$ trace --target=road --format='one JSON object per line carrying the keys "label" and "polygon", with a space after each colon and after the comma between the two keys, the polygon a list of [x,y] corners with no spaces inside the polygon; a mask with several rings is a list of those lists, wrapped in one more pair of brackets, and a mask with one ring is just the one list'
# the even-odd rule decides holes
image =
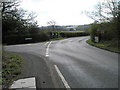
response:
{"label": "road", "polygon": [[[56,87],[61,88],[59,87],[64,87],[64,83],[66,83],[68,84],[70,88],[118,88],[118,54],[91,46],[92,45],[88,45],[85,41],[90,37],[74,37],[76,38],[71,38],[49,42],[40,43],[30,44],[5,46],[4,48],[6,51],[15,52],[21,54],[25,58],[27,66],[25,71],[26,71],[24,75],[28,76],[31,75],[37,77],[38,82],[38,86],[41,87],[45,88],[45,87],[49,88],[49,87],[53,88]],[[55,67],[56,65],[64,78],[66,82],[62,81],[61,80],[61,76],[59,75]]]}

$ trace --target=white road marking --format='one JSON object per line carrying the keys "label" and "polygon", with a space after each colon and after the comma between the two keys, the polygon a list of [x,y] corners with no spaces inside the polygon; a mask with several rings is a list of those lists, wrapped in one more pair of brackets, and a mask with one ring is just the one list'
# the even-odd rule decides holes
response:
{"label": "white road marking", "polygon": [[48,45],[46,49],[46,57],[50,56],[49,55],[49,50],[50,44],[53,42],[51,41]]}
{"label": "white road marking", "polygon": [[33,77],[31,78],[20,79],[18,80],[13,82],[13,83],[10,88],[11,89],[19,89],[17,88],[25,90],[28,88],[33,88],[31,89],[36,90],[36,84],[35,77]]}
{"label": "white road marking", "polygon": [[64,84],[64,86],[68,89],[66,90],[71,90],[71,89],[64,77],[57,66],[58,65],[54,65],[55,68],[62,81]]}
{"label": "white road marking", "polygon": [[45,45],[46,46],[49,42],[46,42]]}

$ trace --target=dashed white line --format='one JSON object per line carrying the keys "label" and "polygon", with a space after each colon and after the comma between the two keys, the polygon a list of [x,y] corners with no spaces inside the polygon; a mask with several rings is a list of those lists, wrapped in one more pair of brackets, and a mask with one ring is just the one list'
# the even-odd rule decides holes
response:
{"label": "dashed white line", "polygon": [[46,46],[49,42],[46,42],[45,45]]}
{"label": "dashed white line", "polygon": [[50,56],[49,55],[49,50],[50,44],[53,42],[51,41],[48,45],[46,49],[46,57]]}
{"label": "dashed white line", "polygon": [[58,65],[54,65],[55,68],[62,81],[67,90],[71,90],[71,89],[64,77],[57,66]]}

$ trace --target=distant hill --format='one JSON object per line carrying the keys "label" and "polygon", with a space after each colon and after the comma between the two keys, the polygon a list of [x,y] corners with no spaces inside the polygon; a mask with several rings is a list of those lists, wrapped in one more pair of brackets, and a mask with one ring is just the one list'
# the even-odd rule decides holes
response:
{"label": "distant hill", "polygon": [[76,29],[77,31],[81,30],[80,31],[88,30],[86,29],[90,28],[90,24],[86,24],[88,25],[79,25]]}
{"label": "distant hill", "polygon": [[[83,31],[89,28],[90,28],[90,24],[86,24],[84,25],[67,25],[63,26],[55,25],[54,28],[59,31],[72,31],[70,30],[75,31]],[[42,26],[44,27],[39,27],[41,28],[48,29],[48,28],[52,30],[53,26]]]}

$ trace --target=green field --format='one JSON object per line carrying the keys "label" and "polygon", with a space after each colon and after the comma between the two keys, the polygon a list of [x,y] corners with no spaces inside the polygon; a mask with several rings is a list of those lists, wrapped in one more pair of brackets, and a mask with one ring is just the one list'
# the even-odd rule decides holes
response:
{"label": "green field", "polygon": [[77,33],[86,32],[84,31],[62,31],[60,32],[67,33]]}
{"label": "green field", "polygon": [[51,32],[62,33],[82,33],[86,31],[53,31]]}

